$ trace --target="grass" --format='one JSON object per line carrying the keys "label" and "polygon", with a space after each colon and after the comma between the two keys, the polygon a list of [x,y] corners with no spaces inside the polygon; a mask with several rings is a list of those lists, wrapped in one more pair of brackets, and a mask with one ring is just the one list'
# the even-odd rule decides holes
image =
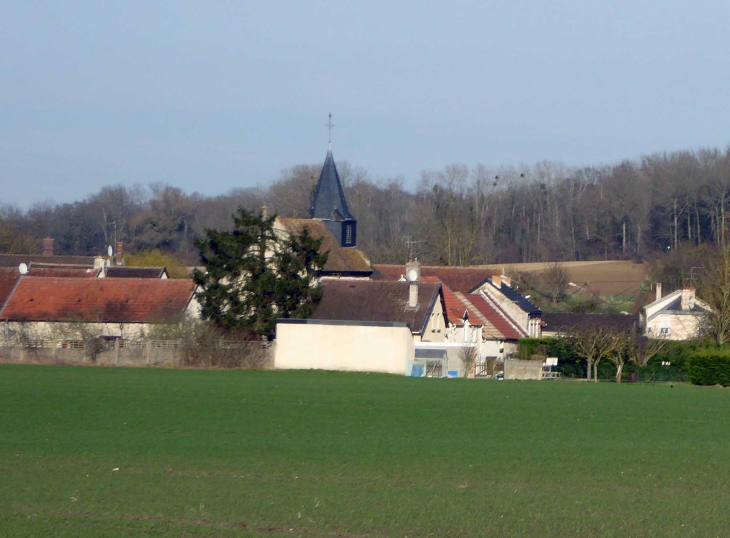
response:
{"label": "grass", "polygon": [[0,536],[505,536],[725,536],[730,525],[730,488],[730,390],[687,386],[594,384],[575,382],[504,382],[413,379],[389,376],[316,372],[197,371],[0,365]]}

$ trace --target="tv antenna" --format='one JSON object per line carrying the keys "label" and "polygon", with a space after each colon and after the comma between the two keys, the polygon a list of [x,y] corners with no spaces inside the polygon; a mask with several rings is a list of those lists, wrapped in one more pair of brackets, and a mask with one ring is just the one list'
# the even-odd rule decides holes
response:
{"label": "tv antenna", "polygon": [[409,260],[413,260],[413,245],[425,242],[426,241],[417,241],[412,239],[412,236],[404,236],[402,240],[407,245],[408,251],[408,256]]}
{"label": "tv antenna", "polygon": [[329,114],[329,118],[328,123],[324,125],[329,128],[328,129],[328,144],[331,144],[331,131],[334,126],[335,126],[332,122],[332,116],[331,111]]}

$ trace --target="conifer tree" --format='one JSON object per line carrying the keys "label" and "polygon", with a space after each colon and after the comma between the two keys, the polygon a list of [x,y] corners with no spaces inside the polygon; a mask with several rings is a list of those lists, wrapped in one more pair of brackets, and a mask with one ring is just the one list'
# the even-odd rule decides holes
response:
{"label": "conifer tree", "polygon": [[233,231],[207,230],[205,238],[197,241],[205,271],[196,270],[193,275],[194,282],[200,287],[198,294],[202,317],[227,330],[243,330],[250,336],[272,337],[277,318],[310,317],[322,297],[321,287],[315,284],[317,273],[327,261],[327,254],[319,252],[322,240],[312,237],[306,229],[299,235],[280,236],[273,229],[275,217],[267,217],[239,208],[233,219]]}

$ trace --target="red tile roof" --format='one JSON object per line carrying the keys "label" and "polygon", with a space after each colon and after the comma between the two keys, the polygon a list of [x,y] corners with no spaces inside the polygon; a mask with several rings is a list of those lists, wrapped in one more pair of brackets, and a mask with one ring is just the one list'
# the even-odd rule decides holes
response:
{"label": "red tile roof", "polygon": [[17,268],[0,268],[0,310],[6,302],[20,277],[21,276]]}
{"label": "red tile roof", "polygon": [[0,320],[15,321],[94,322],[139,323],[155,322],[183,313],[193,294],[194,284],[188,280],[129,279],[105,279],[55,278],[24,276],[20,281],[0,313]]}
{"label": "red tile roof", "polygon": [[471,325],[482,325],[482,321],[475,310],[470,308],[446,285],[442,284],[441,292],[442,296],[445,321],[457,326],[462,325],[465,312],[468,312],[468,320]]}
{"label": "red tile roof", "polygon": [[278,222],[290,233],[301,234],[306,227],[314,238],[322,238],[321,251],[328,252],[328,260],[323,270],[323,274],[332,273],[368,276],[372,274],[373,270],[366,255],[357,248],[346,248],[342,247],[323,221],[313,219],[287,218],[277,217]]}
{"label": "red tile roof", "polygon": [[481,294],[476,293],[474,294],[468,294],[466,298],[496,329],[505,339],[516,339],[526,337],[525,333],[516,327],[520,327],[512,320],[510,316],[497,305],[486,301]]}
{"label": "red tile roof", "polygon": [[[485,268],[457,267],[431,266],[421,266],[420,271],[421,277],[437,277],[454,292],[470,293],[478,288],[492,276],[493,270]],[[395,281],[405,274],[405,265],[374,264],[374,269],[383,275],[379,277],[388,280]]]}

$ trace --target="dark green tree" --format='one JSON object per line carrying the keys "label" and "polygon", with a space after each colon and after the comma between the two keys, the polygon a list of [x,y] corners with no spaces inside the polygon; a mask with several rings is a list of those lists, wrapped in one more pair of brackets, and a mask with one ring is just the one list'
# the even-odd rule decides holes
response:
{"label": "dark green tree", "polygon": [[279,235],[274,230],[275,217],[267,217],[239,208],[233,219],[233,231],[206,230],[206,238],[196,241],[206,271],[194,270],[193,279],[200,288],[198,295],[202,310],[202,317],[227,330],[242,330],[250,336],[272,337],[277,318],[307,318],[313,313],[322,296],[321,286],[315,285],[317,273],[327,261],[327,254],[319,252],[322,240],[312,237],[306,229],[299,235]]}

